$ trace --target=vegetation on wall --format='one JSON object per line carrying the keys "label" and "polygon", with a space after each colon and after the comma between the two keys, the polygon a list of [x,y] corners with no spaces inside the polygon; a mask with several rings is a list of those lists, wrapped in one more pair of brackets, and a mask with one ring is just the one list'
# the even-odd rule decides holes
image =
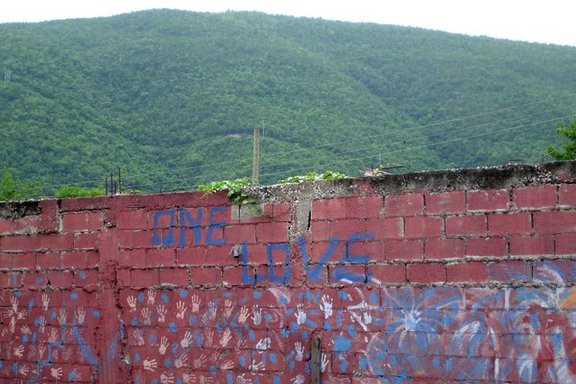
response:
{"label": "vegetation on wall", "polygon": [[121,165],[125,188],[147,192],[189,189],[212,180],[233,180],[251,175],[253,128],[261,128],[260,179],[264,185],[311,170],[337,169],[354,177],[363,169],[391,163],[413,170],[500,164],[515,158],[531,163],[540,160],[548,144],[558,142],[553,127],[573,111],[576,104],[576,48],[469,37],[413,28],[234,12],[210,14],[162,10],[132,13],[108,18],[0,25],[0,70],[11,73],[0,85],[0,163],[14,170],[24,179],[44,179],[42,194],[51,195],[62,185],[81,185],[89,188],[102,187],[107,174]]}

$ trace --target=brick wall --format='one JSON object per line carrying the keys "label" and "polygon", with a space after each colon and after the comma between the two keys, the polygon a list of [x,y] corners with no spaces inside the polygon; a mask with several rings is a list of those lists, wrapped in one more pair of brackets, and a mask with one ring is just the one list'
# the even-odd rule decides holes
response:
{"label": "brick wall", "polygon": [[320,369],[322,383],[576,382],[576,162],[564,162],[541,166],[428,173],[256,189],[261,205],[232,207],[224,194],[186,193],[4,203],[0,207],[0,382],[199,383],[311,383],[316,364],[311,362],[311,342],[317,336],[321,341]]}

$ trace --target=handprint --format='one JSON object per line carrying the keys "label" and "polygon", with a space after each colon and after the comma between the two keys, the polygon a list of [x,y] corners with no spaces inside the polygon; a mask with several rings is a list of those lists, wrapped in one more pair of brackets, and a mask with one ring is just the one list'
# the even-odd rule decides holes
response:
{"label": "handprint", "polygon": [[229,360],[224,363],[220,365],[220,369],[225,370],[230,370],[234,368],[234,362],[231,360]]}
{"label": "handprint", "polygon": [[24,347],[25,346],[21,345],[15,349],[14,352],[14,356],[21,358],[23,356],[24,352]]}
{"label": "handprint", "polygon": [[204,341],[205,347],[210,348],[211,348],[213,343],[213,339],[214,331],[210,328],[206,328],[205,331],[205,336]]}
{"label": "handprint", "polygon": [[145,359],[143,362],[143,366],[144,370],[148,370],[152,372],[154,372],[157,367],[157,363],[155,359],[149,359],[151,360]]}
{"label": "handprint", "polygon": [[217,303],[213,302],[210,302],[208,306],[207,312],[203,315],[202,320],[205,325],[209,325],[213,323],[216,317],[217,311]]}
{"label": "handprint", "polygon": [[252,384],[252,383],[251,379],[244,378],[245,374],[240,375],[242,376],[237,376],[236,379],[235,384]]}
{"label": "handprint", "polygon": [[185,384],[196,383],[196,379],[195,375],[191,375],[187,373],[183,373],[182,378],[182,382]]}
{"label": "handprint", "polygon": [[131,295],[127,297],[127,303],[129,307],[129,311],[132,312],[136,312],[137,298],[132,295]]}
{"label": "handprint", "polygon": [[198,313],[199,311],[201,300],[197,295],[193,295],[191,298],[192,303],[192,307],[191,312],[194,313]]}
{"label": "handprint", "polygon": [[152,290],[148,290],[147,293],[147,304],[150,305],[154,305],[155,301],[156,293],[156,291]]}
{"label": "handprint", "polygon": [[253,371],[263,370],[265,367],[263,362],[260,362],[256,363],[255,360],[253,360],[250,366],[250,370]]}
{"label": "handprint", "polygon": [[40,333],[44,333],[46,326],[46,318],[44,316],[40,316],[38,320],[39,320],[38,323]]}
{"label": "handprint", "polygon": [[254,325],[260,325],[262,320],[262,309],[255,305],[252,310],[253,313],[252,318]]}
{"label": "handprint", "polygon": [[213,382],[213,378],[211,377],[207,377],[203,375],[202,374],[199,378],[199,384],[212,384]]}
{"label": "handprint", "polygon": [[304,375],[300,374],[298,374],[295,378],[291,379],[292,383],[297,384],[303,384],[305,381]]}
{"label": "handprint", "polygon": [[86,311],[84,307],[78,307],[76,311],[76,317],[78,325],[82,325],[84,323],[86,315]]}
{"label": "handprint", "polygon": [[18,371],[22,376],[26,377],[29,372],[29,368],[28,368],[27,364],[23,364]]}
{"label": "handprint", "polygon": [[58,380],[62,377],[63,371],[62,373],[62,368],[58,367],[59,368],[52,368],[50,369],[51,375],[54,378]]}
{"label": "handprint", "polygon": [[188,359],[188,357],[186,353],[182,353],[178,358],[176,358],[174,362],[174,366],[179,369],[180,368],[185,365]]}
{"label": "handprint", "polygon": [[11,295],[10,300],[12,308],[12,312],[16,315],[18,312],[18,308],[19,302],[17,298]]}
{"label": "handprint", "polygon": [[297,305],[297,311],[295,314],[298,326],[306,322],[306,313],[303,307],[303,303],[302,305],[301,303]]}
{"label": "handprint", "polygon": [[233,305],[231,301],[232,300],[227,299],[225,302],[224,310],[224,314],[227,320],[232,314],[233,310]]}
{"label": "handprint", "polygon": [[248,318],[249,312],[248,308],[245,306],[243,306],[240,311],[240,313],[238,319],[238,323],[240,324],[244,324]]}
{"label": "handprint", "polygon": [[327,295],[322,296],[322,301],[320,305],[320,308],[324,314],[324,318],[327,319],[331,316],[333,312],[332,308],[333,306],[333,302],[332,298]]}
{"label": "handprint", "polygon": [[256,345],[256,350],[262,352],[270,348],[271,343],[271,339],[267,337],[266,338],[262,338]]}
{"label": "handprint", "polygon": [[328,357],[323,351],[321,354],[321,371],[322,373],[325,372],[327,366],[329,362]]}
{"label": "handprint", "polygon": [[162,336],[161,339],[159,347],[159,353],[163,356],[166,352],[168,345],[168,340],[166,336]]}
{"label": "handprint", "polygon": [[167,311],[164,305],[158,305],[157,308],[158,318],[158,322],[160,323],[164,323],[166,319],[165,317],[167,312]]}
{"label": "handprint", "polygon": [[44,344],[42,344],[38,346],[38,356],[41,361],[46,350],[46,348]]}
{"label": "handprint", "polygon": [[143,320],[143,324],[146,325],[151,325],[151,316],[150,311],[148,307],[144,307],[143,309],[142,307],[141,313]]}
{"label": "handprint", "polygon": [[174,382],[174,377],[173,375],[169,373],[169,374],[164,373],[160,375],[160,382],[163,384],[173,384]]}
{"label": "handprint", "polygon": [[186,331],[184,337],[180,342],[181,347],[183,348],[187,348],[190,346],[193,339],[192,334],[189,332],[191,331]]}
{"label": "handprint", "polygon": [[136,345],[141,346],[145,345],[145,341],[141,330],[140,329],[136,329],[134,330],[133,331],[133,335],[136,341]]}
{"label": "handprint", "polygon": [[41,297],[42,307],[42,308],[44,311],[48,311],[48,307],[49,305],[50,299],[46,293],[43,293]]}
{"label": "handprint", "polygon": [[24,335],[31,335],[32,333],[28,325],[24,325],[19,329],[21,329],[21,333]]}
{"label": "handprint", "polygon": [[9,327],[10,333],[14,333],[16,329],[16,317],[11,317],[10,324],[9,322]]}
{"label": "handprint", "polygon": [[224,331],[219,343],[223,348],[226,347],[231,338],[231,330],[228,328],[227,327]]}
{"label": "handprint", "polygon": [[67,315],[66,310],[65,308],[61,308],[59,309],[58,322],[60,325],[64,325],[66,323]]}
{"label": "handprint", "polygon": [[68,360],[72,357],[74,350],[73,352],[73,348],[66,348],[63,353],[63,358],[66,362]]}
{"label": "handprint", "polygon": [[184,302],[182,301],[178,301],[176,305],[177,311],[177,315],[175,316],[179,319],[184,319],[185,315],[185,313],[187,310],[187,308]]}
{"label": "handprint", "polygon": [[206,356],[207,355],[203,354],[197,358],[193,361],[193,366],[196,370],[197,369],[203,366],[207,361]]}
{"label": "handprint", "polygon": [[51,328],[51,330],[50,335],[48,339],[49,343],[55,343],[57,340],[57,329],[55,328]]}
{"label": "handprint", "polygon": [[301,342],[296,342],[295,345],[296,356],[295,359],[300,362],[303,361],[304,355],[305,350]]}

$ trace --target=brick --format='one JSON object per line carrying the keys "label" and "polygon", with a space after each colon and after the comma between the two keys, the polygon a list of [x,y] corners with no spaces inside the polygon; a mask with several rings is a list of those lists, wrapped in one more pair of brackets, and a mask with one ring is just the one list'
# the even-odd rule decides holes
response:
{"label": "brick", "polygon": [[146,249],[146,262],[148,266],[168,267],[175,266],[176,262],[176,250],[173,248],[161,248],[157,249]]}
{"label": "brick", "polygon": [[40,237],[36,236],[2,236],[0,239],[0,248],[4,251],[33,251],[39,248]]}
{"label": "brick", "polygon": [[385,284],[403,284],[406,280],[406,266],[403,264],[397,264],[393,265],[372,265],[368,266],[368,272],[377,282]]}
{"label": "brick", "polygon": [[331,222],[330,231],[330,237],[339,239],[344,240],[352,234],[357,233],[367,233],[367,224],[366,220],[360,219],[339,219],[341,220]]}
{"label": "brick", "polygon": [[330,237],[330,233],[331,221],[312,221],[310,227],[311,239],[313,242],[324,241],[328,240]]}
{"label": "brick", "polygon": [[5,264],[2,262],[0,262],[0,268],[20,268],[33,269],[37,267],[36,258],[36,253],[30,252],[28,253],[6,254],[0,254],[0,257],[5,255],[6,260],[10,260],[9,264]]}
{"label": "brick", "polygon": [[58,272],[46,272],[46,278],[48,281],[50,286],[54,288],[68,288],[73,287],[74,277],[71,271],[62,271]]}
{"label": "brick", "polygon": [[74,248],[74,238],[73,234],[49,234],[49,235],[40,236],[38,244],[39,248],[48,250],[52,251],[61,250],[70,250]]}
{"label": "brick", "polygon": [[554,208],[556,205],[556,187],[552,185],[548,185],[544,186],[517,189],[513,190],[513,202],[517,208],[523,210],[530,209],[535,210],[539,209]]}
{"label": "brick", "polygon": [[148,212],[143,209],[138,210],[119,212],[117,219],[117,225],[118,229],[148,229]]}
{"label": "brick", "polygon": [[79,270],[74,273],[74,285],[77,287],[85,287],[83,288],[92,287],[97,287],[100,281],[99,277],[100,277],[99,271],[95,270]]}
{"label": "brick", "polygon": [[160,279],[159,270],[155,269],[132,269],[130,272],[130,284],[132,288],[145,288],[158,285],[160,284]]}
{"label": "brick", "polygon": [[408,217],[404,219],[405,221],[405,237],[410,238],[421,238],[438,237],[442,235],[444,228],[444,220],[439,217]]}
{"label": "brick", "polygon": [[488,275],[486,263],[476,262],[468,263],[450,264],[446,266],[447,274],[447,281],[452,283],[461,282],[486,282],[490,280]]}
{"label": "brick", "polygon": [[[22,273],[0,273],[0,288],[19,288],[23,286],[25,278]],[[27,289],[33,288],[30,285],[26,284]]]}
{"label": "brick", "polygon": [[419,240],[405,240],[397,241],[389,240],[385,242],[385,252],[386,260],[423,260],[423,256],[424,248],[423,241]]}
{"label": "brick", "polygon": [[500,211],[507,211],[509,208],[509,194],[507,190],[480,190],[476,191],[466,191],[467,207],[467,211],[485,211],[489,212]]}
{"label": "brick", "polygon": [[192,284],[196,286],[201,285],[218,285],[222,283],[222,269],[214,267],[191,267],[191,276]]}
{"label": "brick", "polygon": [[488,227],[486,215],[469,215],[465,216],[450,216],[446,218],[446,236],[458,236],[481,235],[486,235]]}
{"label": "brick", "polygon": [[4,219],[0,218],[0,235],[3,235],[12,233],[13,229],[13,224],[12,220],[8,219]]}
{"label": "brick", "polygon": [[345,198],[334,198],[332,199],[318,199],[312,201],[312,207],[311,216],[312,220],[339,219],[346,218],[346,207]]}
{"label": "brick", "polygon": [[417,264],[411,264],[407,265],[407,269],[406,273],[407,281],[411,283],[423,283],[446,282],[446,268],[444,264],[419,263]]}
{"label": "brick", "polygon": [[256,225],[256,238],[257,242],[261,243],[265,243],[284,242],[288,241],[288,224],[283,222],[278,223],[264,223]]}
{"label": "brick", "polygon": [[550,212],[534,212],[534,225],[536,232],[543,234],[553,233],[558,234],[576,232],[576,211],[552,211]]}
{"label": "brick", "polygon": [[224,236],[227,244],[238,244],[246,242],[247,243],[256,243],[256,224],[236,224],[234,225],[227,225],[224,229]]}
{"label": "brick", "polygon": [[557,255],[576,254],[576,233],[570,233],[566,234],[561,234],[556,236],[556,248],[555,250]]}
{"label": "brick", "polygon": [[[117,243],[119,247],[127,249],[140,248],[147,248],[152,246],[153,231],[117,230]],[[164,233],[162,233],[162,245],[167,246],[174,246],[177,244],[174,238],[172,238],[172,242],[168,244]],[[175,234],[172,236],[176,236]]]}
{"label": "brick", "polygon": [[357,197],[350,197],[345,199],[345,210],[347,218],[361,218],[363,219],[375,217],[379,217],[383,208],[383,198],[380,196],[369,196],[367,197],[361,196]]}
{"label": "brick", "polygon": [[465,249],[465,244],[463,240],[459,239],[428,239],[424,245],[424,259],[435,259],[458,258],[463,258]]}
{"label": "brick", "polygon": [[526,212],[520,213],[498,214],[492,214],[488,215],[488,231],[489,235],[523,234],[530,234],[532,231],[532,227],[531,214]]}
{"label": "brick", "polygon": [[519,261],[505,261],[507,262],[491,263],[487,265],[488,274],[491,280],[507,283],[513,281],[532,281],[532,266],[529,262]]}
{"label": "brick", "polygon": [[143,267],[149,265],[147,264],[146,249],[128,249],[126,250],[119,250],[117,254],[118,266],[135,267]]}
{"label": "brick", "polygon": [[548,261],[538,262],[534,264],[534,279],[540,281],[557,283],[562,284],[568,284],[576,282],[576,262],[569,260],[546,260]]}
{"label": "brick", "polygon": [[426,205],[425,210],[427,214],[435,214],[458,213],[465,213],[466,196],[464,191],[451,191],[453,192],[431,193],[424,195]]}
{"label": "brick", "polygon": [[74,236],[74,248],[79,249],[96,249],[97,247],[99,237],[99,233],[76,233]]}
{"label": "brick", "polygon": [[56,269],[61,268],[61,253],[37,253],[36,263],[38,268],[45,269]]}
{"label": "brick", "polygon": [[532,256],[553,255],[554,253],[554,240],[552,236],[541,235],[539,236],[514,236],[510,238],[510,255],[515,256],[534,255]]}
{"label": "brick", "polygon": [[167,283],[169,284],[173,284],[180,287],[187,287],[189,282],[188,275],[188,271],[185,269],[161,269],[159,272],[159,280],[161,284]]}
{"label": "brick", "polygon": [[223,282],[224,286],[230,286],[232,287],[244,284],[242,277],[243,273],[243,267],[228,267],[223,269]]}
{"label": "brick", "polygon": [[494,237],[489,238],[474,238],[466,240],[466,250],[465,254],[468,256],[497,257],[506,257],[508,254],[508,245],[506,239],[502,238]]}
{"label": "brick", "polygon": [[424,199],[422,194],[402,194],[398,195],[393,195],[385,196],[384,203],[384,214],[389,217],[398,216],[414,216],[423,214],[424,206]]}
{"label": "brick", "polygon": [[562,184],[559,188],[559,207],[564,208],[576,208],[576,184]]}
{"label": "brick", "polygon": [[404,225],[403,218],[396,218],[370,219],[366,221],[366,231],[375,235],[375,239],[399,239],[403,237],[403,229]]}
{"label": "brick", "polygon": [[90,212],[72,213],[65,213],[62,218],[63,228],[64,232],[75,231],[95,231],[101,229],[102,225],[102,215],[99,211],[94,212]]}

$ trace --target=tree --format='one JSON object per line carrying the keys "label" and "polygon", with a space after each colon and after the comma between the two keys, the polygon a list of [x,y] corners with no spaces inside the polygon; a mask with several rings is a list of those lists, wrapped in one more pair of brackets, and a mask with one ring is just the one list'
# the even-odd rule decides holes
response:
{"label": "tree", "polygon": [[23,182],[14,178],[8,168],[0,169],[1,174],[0,181],[0,201],[9,200],[23,200],[39,194],[40,184],[38,181],[33,181]]}
{"label": "tree", "polygon": [[576,159],[576,120],[574,120],[565,125],[562,123],[558,129],[558,134],[568,139],[569,141],[563,145],[561,150],[556,149],[553,145],[548,146],[548,153],[556,159],[559,160],[571,160]]}

